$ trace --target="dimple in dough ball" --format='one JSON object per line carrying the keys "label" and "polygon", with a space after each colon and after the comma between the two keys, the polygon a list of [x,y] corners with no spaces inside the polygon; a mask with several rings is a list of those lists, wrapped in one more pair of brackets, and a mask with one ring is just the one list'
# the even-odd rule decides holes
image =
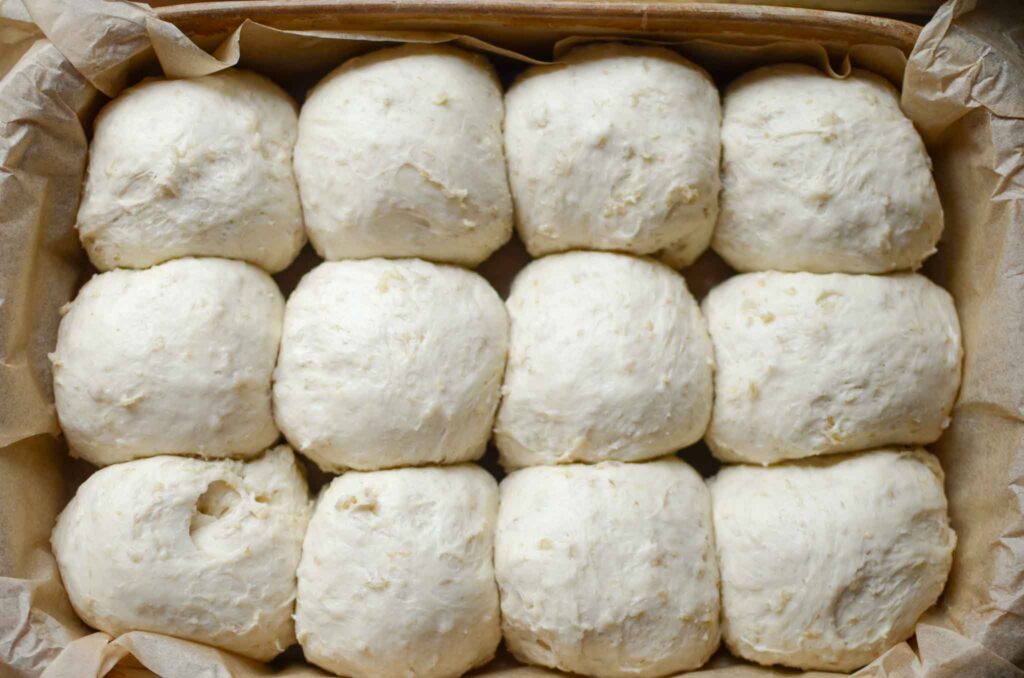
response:
{"label": "dimple in dough ball", "polygon": [[592,676],[659,676],[699,668],[719,645],[719,594],[708,491],[699,475],[685,463],[671,457],[640,464],[608,463],[531,468],[514,472],[502,481],[495,551],[495,569],[500,592],[503,630],[507,646],[522,661]]}
{"label": "dimple in dough ball", "polygon": [[265,272],[241,261],[187,258],[175,260],[142,271],[116,270],[94,276],[67,308],[60,326],[55,352],[51,354],[56,405],[61,427],[73,453],[99,466],[160,454],[196,454],[206,457],[255,455],[279,439],[271,409],[271,378],[280,341],[285,301],[273,280]]}
{"label": "dimple in dough ball", "polygon": [[509,357],[495,429],[495,439],[505,468],[580,461],[593,462],[609,459],[635,461],[657,457],[694,443],[703,435],[711,413],[713,357],[705,322],[681,275],[660,263],[625,255],[594,252],[574,252],[554,255],[532,262],[517,276],[507,303],[511,321]]}
{"label": "dimple in dough ball", "polygon": [[888,450],[794,462],[769,467],[733,466],[724,468],[711,483],[715,534],[722,582],[723,638],[732,652],[751,661],[802,668],[848,672],[866,664],[912,634],[918,618],[938,600],[950,569],[956,536],[949,526],[942,472],[935,457],[921,450]]}
{"label": "dimple in dough ball", "polygon": [[414,257],[476,266],[512,236],[512,207],[502,146],[503,95],[493,69],[485,57],[448,46],[410,44],[351,59],[331,73],[312,90],[301,111],[295,165],[309,236],[318,253],[328,260],[377,257]]}
{"label": "dimple in dough ball", "polygon": [[292,615],[296,591],[295,572],[299,562],[302,540],[312,508],[306,483],[291,450],[282,445],[251,461],[220,460],[210,461],[181,457],[161,456],[114,465],[95,472],[83,484],[58,519],[51,541],[65,588],[78,615],[89,625],[114,636],[134,630],[157,632],[205,643],[266,662],[295,642]]}
{"label": "dimple in dough ball", "polygon": [[714,235],[712,248],[738,271],[773,269],[789,271],[875,273],[917,268],[934,250],[943,228],[943,214],[926,149],[914,127],[900,109],[898,91],[881,77],[855,69],[847,79],[834,79],[807,65],[786,64],[757,69],[729,85],[723,100],[721,213]]}
{"label": "dimple in dough ball", "polygon": [[304,542],[302,561],[298,568],[297,635],[308,661],[341,675],[379,678],[458,676],[492,658],[500,641],[499,602],[492,561],[494,530],[498,507],[498,491],[493,477],[473,464],[444,467],[409,468],[372,472],[349,472],[334,480],[321,496]]}
{"label": "dimple in dough ball", "polygon": [[936,441],[947,424],[959,385],[962,350],[958,317],[950,294],[922,276],[910,273],[888,276],[767,272],[739,275],[714,288],[703,302],[717,362],[714,407],[706,439],[714,454],[722,460],[767,464],[782,460],[839,452],[861,450],[888,444],[922,444]]}
{"label": "dimple in dough ball", "polygon": [[364,470],[434,463],[455,463],[480,458],[487,443],[497,405],[507,352],[508,318],[499,296],[481,276],[460,268],[421,261],[376,259],[324,263],[306,275],[288,301],[274,388],[275,415],[282,431],[296,448],[326,470],[337,471],[348,467]]}
{"label": "dimple in dough ball", "polygon": [[194,79],[149,79],[127,90],[104,107],[96,121],[77,225],[83,245],[97,269],[142,268],[183,256],[212,256],[242,259],[274,273],[292,263],[306,240],[297,185],[292,172],[292,155],[297,133],[297,107],[290,97],[269,79],[243,70],[229,70]]}
{"label": "dimple in dough ball", "polygon": [[506,94],[505,145],[519,234],[532,256],[578,248],[628,251],[642,255],[665,249],[671,264],[681,266],[692,262],[708,247],[718,212],[721,107],[716,86],[703,70],[666,48],[601,43],[574,49],[558,64],[531,68]]}

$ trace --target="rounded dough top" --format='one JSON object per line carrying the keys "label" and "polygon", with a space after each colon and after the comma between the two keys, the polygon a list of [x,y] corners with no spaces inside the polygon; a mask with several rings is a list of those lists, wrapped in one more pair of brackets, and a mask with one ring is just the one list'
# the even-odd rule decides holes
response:
{"label": "rounded dough top", "polygon": [[323,79],[310,93],[301,111],[295,165],[308,230],[315,249],[326,259],[385,257],[414,257],[476,266],[510,238],[512,230],[512,207],[502,147],[503,94],[493,69],[485,57],[448,46],[407,44],[351,59]]}
{"label": "rounded dough top", "polygon": [[716,356],[715,401],[706,441],[721,460],[767,464],[782,460],[839,452],[861,450],[887,444],[923,444],[935,441],[947,425],[960,382],[961,340],[957,314],[950,294],[921,275],[901,274],[888,276],[767,272],[738,275],[715,287],[702,302]]}
{"label": "rounded dough top", "polygon": [[282,445],[249,462],[160,456],[106,467],[89,476],[60,516],[52,536],[52,545],[68,595],[78,615],[90,626],[115,636],[134,630],[162,633],[205,643],[263,661],[273,658],[295,641],[292,616],[296,588],[295,579],[303,535],[312,509],[307,487],[293,453]]}
{"label": "rounded dough top", "polygon": [[501,596],[503,632],[508,647],[520,660],[592,676],[660,676],[701,667],[719,645],[719,593],[708,491],[698,473],[676,458],[667,458],[641,464],[605,463],[529,468],[514,472],[502,481],[494,563]]}
{"label": "rounded dough top", "polygon": [[943,215],[927,152],[914,126],[900,109],[898,91],[882,77],[855,69],[847,79],[834,79],[807,65],[785,64],[756,69],[730,84],[723,98],[721,213],[711,246],[736,269],[743,271],[774,269],[789,271],[875,273],[917,268],[934,250],[943,228]]}
{"label": "rounded dough top", "polygon": [[362,678],[429,678],[460,675],[492,658],[500,641],[499,605],[492,561],[494,529],[498,507],[498,491],[493,477],[473,464],[443,467],[411,468],[364,473],[351,471],[335,479],[322,493],[305,539],[302,561],[298,569],[297,635],[308,660],[337,674]]}
{"label": "rounded dough top", "polygon": [[716,86],[703,70],[666,48],[603,43],[573,49],[559,64],[530,68],[506,94],[505,142],[518,231],[532,256],[579,248],[617,250],[645,254],[668,248],[672,265],[691,264],[709,245],[718,210],[720,104]]}
{"label": "rounded dough top", "polygon": [[208,457],[256,455],[280,437],[271,412],[271,378],[280,340],[285,301],[273,280],[264,272],[242,261],[184,258],[139,271],[119,269],[94,276],[65,309],[52,361],[56,404],[61,426],[73,453],[97,465],[162,454],[196,454]]}
{"label": "rounded dough top", "polygon": [[213,256],[243,259],[273,273],[282,270],[294,260],[306,240],[298,191],[292,170],[292,155],[297,133],[297,106],[287,94],[267,78],[243,70],[229,70],[193,79],[148,79],[128,89],[104,107],[96,119],[77,225],[83,245],[97,269],[143,268],[182,256]]}
{"label": "rounded dough top", "polygon": [[454,463],[480,458],[489,439],[507,353],[508,318],[499,296],[482,277],[464,269],[419,261],[374,259],[324,263],[306,275],[289,299],[274,387],[275,414],[282,431],[296,448],[326,470],[336,471],[347,467],[364,470],[434,463]]}
{"label": "rounded dough top", "polygon": [[764,467],[726,466],[711,482],[715,533],[722,580],[723,638],[734,654],[764,664],[778,663],[798,668],[848,672],[864,665],[912,634],[917,620],[940,597],[951,565],[956,536],[949,526],[942,472],[935,457],[921,450],[886,450]]}
{"label": "rounded dough top", "polygon": [[509,359],[494,435],[505,468],[579,461],[594,462],[609,459],[636,461],[657,457],[694,443],[703,435],[711,413],[713,356],[705,322],[681,275],[660,263],[625,255],[593,252],[574,252],[537,259],[516,276],[507,304],[511,320]]}

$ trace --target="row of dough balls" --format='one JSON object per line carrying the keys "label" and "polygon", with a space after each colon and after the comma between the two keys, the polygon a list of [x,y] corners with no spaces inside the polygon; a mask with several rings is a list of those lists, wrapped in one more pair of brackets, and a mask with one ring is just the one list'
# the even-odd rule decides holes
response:
{"label": "row of dough balls", "polygon": [[525,662],[593,676],[659,676],[700,667],[718,647],[720,636],[734,654],[759,663],[842,671],[856,669],[911,635],[917,620],[943,590],[957,536],[950,530],[939,462],[923,450],[883,450],[762,467],[727,466],[706,486],[696,471],[672,456],[649,462],[535,467],[513,472],[498,485],[482,468],[466,465],[345,473],[324,488],[314,508],[293,453],[282,445],[249,462],[162,456],[110,466],[91,475],[59,518],[51,541],[71,603],[85,622],[112,635],[140,629],[196,640],[267,661],[298,639],[308,660],[338,674],[355,677],[456,676],[491,659],[502,636],[512,653]]}
{"label": "row of dough balls", "polygon": [[710,291],[700,310],[679,273],[653,260],[612,253],[572,252],[535,260],[517,276],[506,305],[476,272],[417,260],[355,260],[323,263],[305,276],[286,304],[270,276],[251,265],[227,259],[178,259],[142,271],[116,270],[94,276],[66,311],[52,358],[58,416],[73,454],[99,465],[162,454],[241,457],[257,454],[284,435],[294,448],[328,471],[464,462],[481,458],[492,431],[505,468],[572,462],[639,461],[673,453],[705,437],[715,455],[724,461],[762,463],[897,444],[925,444],[935,441],[946,426],[959,383],[962,348],[956,311],[948,293],[918,274],[868,275],[755,272],[734,277]]}
{"label": "row of dough balls", "polygon": [[81,240],[97,269],[142,268],[184,255],[241,258],[276,273],[295,259],[307,236],[324,259],[410,257],[474,266],[511,238],[514,217],[520,236],[533,256],[575,249],[601,249],[660,255],[677,268],[696,260],[714,236],[713,246],[736,270],[802,270],[814,272],[885,272],[915,268],[933,251],[942,229],[942,214],[926,151],[911,122],[900,111],[897,91],[882,78],[860,70],[838,80],[807,66],[788,64],[757,69],[729,85],[721,107],[714,83],[703,70],[666,48],[600,44],[576,48],[558,65],[529,68],[504,96],[493,69],[484,57],[448,46],[405,45],[350,59],[311,91],[301,111],[284,91],[262,76],[235,69],[191,80],[145,80],[108,104],[97,118],[78,221]]}

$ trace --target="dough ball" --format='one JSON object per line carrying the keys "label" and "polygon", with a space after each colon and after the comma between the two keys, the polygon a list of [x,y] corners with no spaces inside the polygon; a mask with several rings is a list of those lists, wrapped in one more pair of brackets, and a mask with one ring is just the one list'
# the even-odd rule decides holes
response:
{"label": "dough ball", "polygon": [[533,256],[579,248],[617,250],[643,254],[669,248],[673,263],[683,265],[693,261],[708,247],[718,212],[720,138],[720,108],[718,91],[707,73],[667,48],[600,43],[574,49],[558,64],[531,68],[506,94],[505,144],[519,236]]}
{"label": "dough ball", "polygon": [[502,146],[503,93],[493,69],[485,57],[448,46],[407,44],[351,59],[331,73],[311,91],[301,111],[295,164],[309,236],[318,253],[328,260],[377,257],[414,257],[476,266],[512,236],[512,210]]}
{"label": "dough ball", "polygon": [[943,215],[926,150],[911,121],[901,112],[897,90],[881,77],[857,69],[844,80],[832,78],[809,66],[786,64],[758,69],[736,80],[725,92],[722,132],[722,211],[714,234],[713,249],[735,268],[742,271],[773,269],[789,271],[875,273],[917,268],[934,250],[943,227]]}
{"label": "dough ball", "polygon": [[708,491],[699,475],[685,463],[671,457],[641,464],[607,463],[530,468],[515,472],[502,481],[494,564],[500,593],[503,630],[507,646],[522,661],[593,676],[659,676],[699,668],[719,646],[719,592]]}
{"label": "dough ball", "polygon": [[242,259],[275,273],[290,265],[305,242],[302,214],[291,162],[297,131],[297,107],[290,97],[266,77],[242,70],[229,70],[194,79],[147,79],[107,104],[96,119],[77,225],[83,245],[97,269],[143,268],[182,256],[212,256]]}
{"label": "dough ball", "polygon": [[296,591],[295,574],[311,506],[305,481],[292,452],[282,445],[251,461],[208,461],[182,457],[162,456],[109,466],[88,477],[59,518],[51,539],[65,588],[78,615],[90,626],[115,636],[134,630],[161,633],[202,642],[266,662],[295,642],[292,615]]}
{"label": "dough ball", "polygon": [[714,454],[722,460],[766,464],[788,459],[864,449],[889,444],[923,444],[935,441],[947,425],[960,382],[961,340],[957,314],[950,294],[922,276],[910,273],[888,276],[765,272],[735,276],[712,290],[703,302],[717,362],[714,408],[706,439]]}
{"label": "dough ball", "polygon": [[493,478],[477,466],[463,465],[447,467],[409,468],[365,473],[353,471],[335,479],[320,497],[303,546],[303,556],[298,570],[297,635],[308,661],[343,676],[383,678],[458,676],[492,658],[501,639],[498,596],[492,561],[494,530],[498,507],[498,490]]}
{"label": "dough ball", "polygon": [[482,277],[464,269],[419,261],[375,259],[324,263],[306,275],[288,301],[281,350],[275,374],[274,397],[276,420],[291,443],[325,470],[338,471],[348,467],[363,470],[435,463],[455,463],[480,458],[489,439],[507,353],[508,318],[499,296]]}
{"label": "dough ball", "polygon": [[271,411],[271,378],[280,339],[285,300],[271,278],[259,269],[240,261],[188,258],[175,260],[142,271],[116,270],[94,276],[68,307],[60,326],[55,352],[51,354],[56,405],[62,429],[73,453],[98,466],[161,454],[197,454],[205,457],[246,456],[259,453],[279,438]]}
{"label": "dough ball", "polygon": [[505,468],[580,461],[595,462],[603,460],[640,461],[673,452],[700,439],[708,423],[712,402],[712,348],[701,312],[678,272],[654,261],[610,253],[574,252],[547,257],[530,263],[515,279],[507,305],[511,320],[509,359],[494,436]]}
{"label": "dough ball", "polygon": [[949,526],[942,472],[936,459],[922,450],[885,450],[764,467],[726,466],[711,482],[715,534],[721,571],[724,641],[735,655],[763,664],[781,664],[797,668],[847,672],[866,664],[912,634],[917,620],[941,595],[950,567],[956,536]]}

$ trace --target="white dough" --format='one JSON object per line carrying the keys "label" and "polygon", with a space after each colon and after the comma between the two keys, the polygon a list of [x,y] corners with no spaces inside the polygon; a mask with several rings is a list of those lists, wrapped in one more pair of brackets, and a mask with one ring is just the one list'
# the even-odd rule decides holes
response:
{"label": "white dough", "polygon": [[196,454],[207,457],[242,456],[257,454],[279,438],[271,411],[271,378],[280,340],[285,301],[272,278],[250,264],[228,259],[178,259],[142,271],[116,270],[94,276],[67,308],[60,326],[55,352],[51,354],[56,404],[61,426],[73,453],[99,466],[160,454]]}
{"label": "white dough", "polygon": [[962,350],[958,317],[950,294],[919,274],[903,274],[888,276],[765,272],[735,276],[713,289],[703,302],[717,362],[714,409],[705,440],[721,460],[768,464],[783,460],[839,452],[861,450],[888,444],[923,444],[935,441],[947,425],[959,385]]}
{"label": "white dough", "polygon": [[936,459],[921,449],[909,451],[885,450],[766,467],[734,466],[724,468],[711,482],[715,534],[721,572],[724,640],[734,654],[758,663],[847,672],[866,664],[912,634],[918,618],[934,604],[943,589],[951,565],[956,536],[949,526],[942,472]]}
{"label": "white dough", "polygon": [[607,463],[530,468],[518,471],[503,479],[495,547],[495,570],[500,591],[503,631],[507,646],[522,661],[593,676],[658,676],[699,668],[719,646],[719,590],[708,491],[698,473],[678,459],[670,457],[642,464]]}
{"label": "white dough", "polygon": [[713,247],[733,267],[742,271],[774,269],[789,271],[875,273],[917,268],[934,250],[943,227],[943,214],[926,150],[911,121],[901,112],[898,91],[882,77],[855,69],[847,79],[834,79],[811,67],[792,63],[756,69],[731,84],[723,97],[721,214],[714,234]]}
{"label": "white dough", "polygon": [[409,468],[365,473],[352,471],[334,480],[322,493],[305,539],[302,560],[298,570],[297,635],[308,661],[336,673],[357,678],[422,678],[458,676],[492,658],[500,641],[499,603],[492,560],[498,493],[495,481],[487,472],[471,464],[446,467]]}
{"label": "white dough", "polygon": [[505,143],[518,232],[532,256],[573,249],[606,249],[645,254],[668,248],[672,264],[685,265],[696,259],[709,245],[718,210],[721,105],[715,84],[702,69],[665,48],[602,43],[573,49],[559,64],[530,68],[506,94]]}
{"label": "white dough", "polygon": [[295,447],[327,471],[349,468],[365,470],[432,463],[456,463],[480,458],[487,443],[497,405],[507,352],[508,318],[500,298],[483,278],[465,269],[413,260],[370,260],[325,262],[305,276],[288,301],[274,388],[275,415],[280,428]]}
{"label": "white dough", "polygon": [[295,572],[299,562],[302,540],[312,509],[305,480],[291,450],[282,445],[251,461],[207,461],[182,457],[162,456],[115,465],[97,471],[80,486],[76,495],[60,516],[51,538],[64,586],[78,615],[89,625],[114,636],[134,630],[157,632],[206,643],[264,661],[273,658],[295,641],[292,614],[296,591]]}
{"label": "white dough", "polygon": [[107,270],[118,267],[143,268],[182,256],[215,256],[246,260],[274,273],[292,263],[306,240],[298,191],[292,170],[292,154],[297,134],[297,107],[290,97],[269,79],[243,70],[228,70],[194,79],[148,79],[128,89],[103,108],[96,120],[77,225],[84,246],[96,268]]}
{"label": "white dough", "polygon": [[483,56],[447,46],[407,44],[351,59],[328,75],[311,91],[301,111],[295,157],[295,169],[310,238],[319,255],[329,260],[377,257],[414,257],[476,266],[510,238],[512,230],[512,207],[502,147],[502,93],[494,70]]}
{"label": "white dough", "polygon": [[495,440],[506,468],[579,461],[594,462],[608,459],[636,461],[662,456],[695,442],[703,435],[711,413],[713,357],[705,322],[681,275],[660,263],[625,255],[593,252],[574,252],[549,256],[531,263],[516,277],[507,304],[511,320],[509,359],[495,430]]}

